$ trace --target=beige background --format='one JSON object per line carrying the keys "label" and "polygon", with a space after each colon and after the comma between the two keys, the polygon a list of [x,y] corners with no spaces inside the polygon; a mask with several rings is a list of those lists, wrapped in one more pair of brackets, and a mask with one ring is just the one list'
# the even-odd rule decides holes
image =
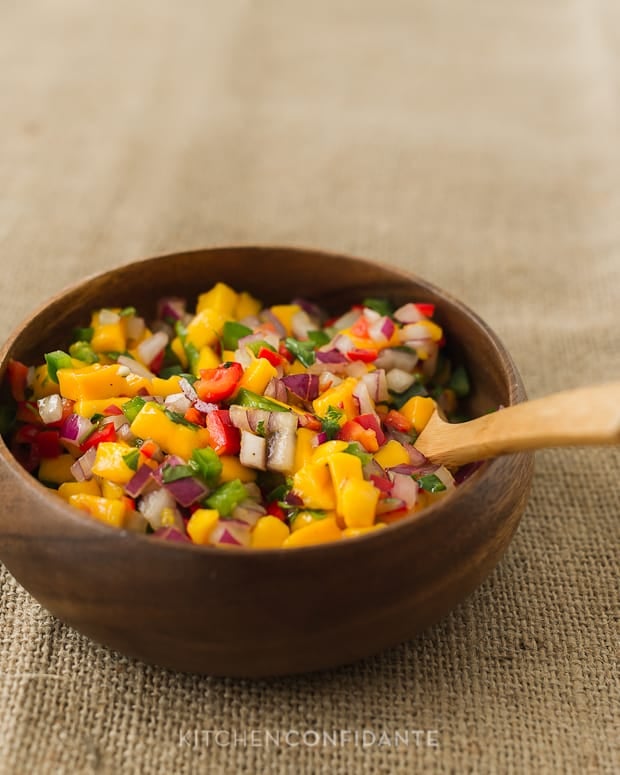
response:
{"label": "beige background", "polygon": [[[458,0],[262,2],[3,0],[0,14],[0,337],[53,292],[88,273],[151,254],[218,243],[283,242],[355,252],[413,270],[461,297],[489,321],[515,356],[531,395],[620,376],[620,8],[616,0]],[[473,597],[426,635],[359,664],[315,676],[256,683],[179,675],[141,664],[96,646],[52,619],[0,568],[0,773],[301,772],[610,773],[620,768],[616,743],[619,451],[575,450],[539,454],[534,490],[522,526],[501,566]],[[180,745],[182,733],[213,729],[250,730],[438,730],[439,747],[356,747]]]}

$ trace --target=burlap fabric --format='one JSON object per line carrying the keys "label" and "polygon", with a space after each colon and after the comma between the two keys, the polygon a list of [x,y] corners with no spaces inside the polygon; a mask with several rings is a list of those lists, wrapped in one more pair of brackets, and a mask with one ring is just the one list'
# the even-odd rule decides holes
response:
{"label": "burlap fabric", "polygon": [[[142,256],[217,243],[256,242],[294,243],[348,251],[414,270],[463,299],[488,320],[512,351],[532,396],[620,376],[620,144],[620,8],[615,0],[427,1],[351,2],[163,2],[84,3],[78,0],[37,1],[0,5],[1,338],[37,304],[77,277]],[[318,675],[268,682],[247,682],[180,675],[126,659],[88,641],[45,613],[2,568],[0,572],[0,773],[96,773],[291,772],[611,773],[618,770],[616,645],[619,451],[579,450],[540,453],[533,493],[522,526],[502,564],[475,595],[425,635],[362,663]]]}

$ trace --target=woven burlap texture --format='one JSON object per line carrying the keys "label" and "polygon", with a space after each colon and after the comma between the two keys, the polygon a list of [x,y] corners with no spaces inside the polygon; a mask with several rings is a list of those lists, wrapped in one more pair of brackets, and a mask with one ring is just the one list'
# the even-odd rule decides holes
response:
{"label": "woven burlap texture", "polygon": [[[466,301],[490,323],[513,353],[531,396],[620,376],[620,145],[620,17],[616,0],[524,0],[340,2],[211,1],[98,3],[34,0],[0,6],[2,141],[0,148],[1,338],[39,303],[76,278],[142,256],[212,244],[265,242],[303,244],[361,254],[415,271]],[[355,773],[359,772],[596,773],[619,771],[616,724],[618,693],[616,670],[619,487],[617,449],[540,452],[532,495],[519,532],[497,570],[470,599],[423,636],[363,662],[325,673],[264,683],[180,675],[142,664],[97,646],[50,616],[0,568],[0,773]]]}

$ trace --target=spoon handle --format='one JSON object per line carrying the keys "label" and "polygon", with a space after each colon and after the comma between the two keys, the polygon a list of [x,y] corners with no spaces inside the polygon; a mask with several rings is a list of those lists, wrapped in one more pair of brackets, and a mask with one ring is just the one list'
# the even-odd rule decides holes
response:
{"label": "spoon handle", "polygon": [[461,424],[450,424],[442,421],[435,412],[414,446],[433,462],[450,465],[459,465],[515,452],[553,447],[589,445],[604,445],[620,443],[620,381],[559,392],[542,398],[515,405]]}

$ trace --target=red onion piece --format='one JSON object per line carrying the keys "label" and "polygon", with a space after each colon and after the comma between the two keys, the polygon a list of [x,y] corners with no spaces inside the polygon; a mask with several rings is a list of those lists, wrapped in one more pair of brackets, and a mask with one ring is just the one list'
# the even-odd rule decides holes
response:
{"label": "red onion piece", "polygon": [[89,419],[77,414],[73,413],[66,418],[61,426],[60,433],[60,440],[69,442],[78,446],[87,435],[92,431],[93,425]]}
{"label": "red onion piece", "polygon": [[307,299],[296,297],[290,302],[297,305],[303,309],[310,317],[315,319],[318,328],[319,322],[325,318],[325,313],[319,306]]}
{"label": "red onion piece", "polygon": [[340,363],[347,364],[347,359],[343,352],[335,348],[327,350],[316,350],[316,359],[322,363]]}
{"label": "red onion piece", "polygon": [[184,394],[190,401],[193,405],[198,399],[198,395],[195,390],[193,386],[188,379],[184,377],[179,380],[179,385],[181,389]]}
{"label": "red onion piece", "polygon": [[156,480],[153,474],[153,470],[146,464],[142,464],[130,480],[125,487],[125,494],[132,498],[137,498],[148,490],[153,489],[156,485]]}
{"label": "red onion piece", "polygon": [[172,495],[178,504],[184,507],[189,507],[206,496],[209,492],[208,487],[196,477],[187,477],[162,484]]}
{"label": "red onion piece", "polygon": [[269,323],[273,326],[275,331],[281,339],[287,336],[287,332],[284,326],[274,313],[270,309],[262,310],[261,316],[264,321]]}
{"label": "red onion piece", "polygon": [[286,386],[280,378],[273,377],[270,381],[265,389],[264,394],[266,397],[273,398],[286,404],[288,397]]}
{"label": "red onion piece", "polygon": [[175,321],[178,320],[182,320],[186,312],[186,300],[179,297],[168,297],[161,299],[158,305],[157,316],[161,319],[167,318]]}
{"label": "red onion piece", "polygon": [[312,401],[318,397],[319,393],[319,380],[318,375],[303,373],[290,375],[282,378],[282,382],[291,393],[306,401]]}
{"label": "red onion piece", "polygon": [[156,538],[167,541],[175,542],[192,543],[190,538],[186,534],[175,527],[161,527],[154,531],[153,536]]}
{"label": "red onion piece", "polygon": [[417,500],[419,487],[418,483],[408,474],[396,473],[392,471],[390,475],[393,480],[391,495],[396,498],[402,499],[405,503],[407,508],[412,508],[415,504]]}
{"label": "red onion piece", "polygon": [[205,414],[208,414],[218,409],[218,405],[213,403],[206,402],[198,398],[194,403],[194,407],[199,411]]}
{"label": "red onion piece", "polygon": [[391,491],[392,487],[392,482],[385,477],[370,474],[369,479],[375,487],[383,492],[387,493]]}
{"label": "red onion piece", "polygon": [[73,463],[70,470],[76,481],[81,482],[92,478],[92,467],[94,464],[96,457],[96,451],[95,447],[92,447]]}

